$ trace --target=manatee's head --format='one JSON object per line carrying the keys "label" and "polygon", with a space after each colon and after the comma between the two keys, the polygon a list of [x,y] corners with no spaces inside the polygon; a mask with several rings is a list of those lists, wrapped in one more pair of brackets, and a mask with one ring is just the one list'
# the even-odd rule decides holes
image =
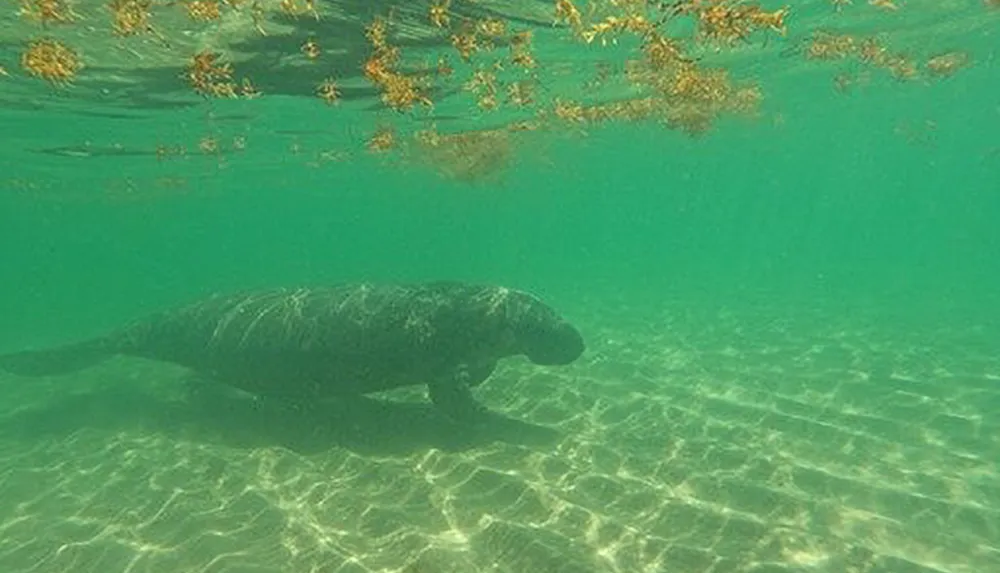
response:
{"label": "manatee's head", "polygon": [[541,365],[564,365],[575,361],[584,352],[585,344],[579,331],[547,305],[532,295],[517,291],[509,291],[507,313],[509,324],[514,336],[516,349],[534,363]]}

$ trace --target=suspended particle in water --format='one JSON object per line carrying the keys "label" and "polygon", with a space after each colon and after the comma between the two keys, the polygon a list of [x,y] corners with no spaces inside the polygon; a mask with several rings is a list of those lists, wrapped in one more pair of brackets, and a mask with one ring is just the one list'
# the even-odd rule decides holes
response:
{"label": "suspended particle in water", "polygon": [[56,84],[67,83],[75,77],[82,66],[79,56],[74,50],[55,40],[49,39],[41,39],[30,42],[27,50],[22,54],[21,61],[22,66],[29,74]]}
{"label": "suspended particle in water", "polygon": [[340,91],[335,81],[331,77],[324,80],[317,86],[316,91],[317,96],[327,104],[332,105],[336,103],[340,100]]}
{"label": "suspended particle in water", "polygon": [[557,98],[553,106],[552,113],[561,120],[573,123],[583,123],[586,119],[585,109],[582,105],[578,103]]}
{"label": "suspended particle in water", "polygon": [[759,8],[751,12],[749,19],[756,27],[771,31],[777,33],[782,36],[785,36],[787,32],[787,27],[785,23],[785,18],[789,15],[790,7],[786,7],[770,12],[765,12]]}
{"label": "suspended particle in water", "polygon": [[864,62],[875,65],[882,65],[887,58],[888,50],[877,38],[872,37],[864,39],[859,45],[857,49],[859,58]]}
{"label": "suspended particle in water", "polygon": [[263,8],[258,0],[254,0],[251,6],[251,17],[253,25],[257,32],[263,36],[268,35],[263,28],[263,24],[265,17]]}
{"label": "suspended particle in water", "polygon": [[369,151],[376,153],[384,153],[394,148],[396,143],[396,138],[394,130],[388,126],[381,126],[377,130],[368,141],[366,146]]}
{"label": "suspended particle in water", "polygon": [[534,82],[530,80],[521,80],[509,84],[507,88],[507,100],[518,107],[525,107],[534,104]]}
{"label": "suspended particle in water", "polygon": [[599,37],[602,45],[617,44],[618,40],[613,35],[624,31],[631,32],[641,37],[651,32],[655,27],[641,15],[635,14],[624,17],[610,16],[602,21],[592,25],[589,29],[581,34],[586,43],[592,43]]}
{"label": "suspended particle in water", "polygon": [[243,78],[239,90],[239,94],[246,99],[254,99],[261,96],[261,92],[255,85],[250,78]]}
{"label": "suspended particle in water", "polygon": [[76,20],[76,15],[72,11],[67,0],[22,0],[19,15],[27,19],[38,22],[44,26],[55,24],[60,24],[69,23]]}
{"label": "suspended particle in water", "polygon": [[310,60],[314,60],[318,59],[322,52],[320,46],[314,39],[310,38],[301,47],[302,53]]}
{"label": "suspended particle in water", "polygon": [[880,9],[884,11],[899,11],[899,6],[892,0],[869,0],[869,5]]}
{"label": "suspended particle in water", "polygon": [[332,162],[342,162],[349,159],[349,154],[346,150],[334,149],[320,150],[317,154],[316,161],[320,164]]}
{"label": "suspended particle in water", "polygon": [[158,144],[155,149],[155,156],[158,161],[162,161],[170,157],[171,153],[171,149],[167,146],[163,144]]}
{"label": "suspended particle in water", "polygon": [[204,136],[199,140],[198,147],[201,152],[206,155],[215,154],[220,151],[219,143],[217,138],[213,136]]}
{"label": "suspended particle in water", "polygon": [[365,27],[365,35],[375,50],[383,50],[388,47],[387,36],[387,26],[385,20],[380,17],[376,17],[370,24]]}
{"label": "suspended particle in water", "polygon": [[184,75],[191,87],[199,94],[214,97],[237,97],[237,87],[232,80],[233,69],[230,63],[220,63],[221,58],[220,54],[204,51],[194,55],[190,61]]}
{"label": "suspended particle in water", "polygon": [[476,33],[473,31],[454,34],[451,37],[452,45],[459,54],[463,61],[469,62],[473,54],[479,51],[480,47]]}
{"label": "suspended particle in water", "polygon": [[304,14],[310,14],[317,20],[319,20],[319,16],[315,6],[314,0],[305,0],[305,6],[300,6],[297,0],[282,0],[279,4],[279,10],[286,15],[293,17],[297,17]]}
{"label": "suspended particle in water", "polygon": [[432,101],[426,96],[413,78],[401,74],[393,73],[386,77],[382,85],[383,91],[381,98],[384,104],[397,111],[406,111],[412,108],[417,102],[429,107],[433,105]]}
{"label": "suspended particle in water", "polygon": [[497,18],[487,18],[476,23],[476,31],[490,41],[497,40],[507,35],[507,25],[505,21]]}
{"label": "suspended particle in water", "polygon": [[843,72],[836,75],[833,80],[834,86],[839,93],[846,94],[851,91],[855,84],[855,77],[850,73]]}
{"label": "suspended particle in water", "polygon": [[202,22],[214,21],[221,18],[221,7],[218,0],[189,0],[185,5],[188,16],[191,20]]}
{"label": "suspended particle in water", "polygon": [[577,33],[581,32],[583,27],[582,16],[577,7],[573,4],[571,0],[556,0],[555,5],[555,24],[565,24],[569,26]]}
{"label": "suspended particle in water", "polygon": [[450,64],[447,58],[443,55],[438,58],[438,60],[435,68],[435,72],[438,77],[447,77],[451,76],[454,72],[454,68]]}
{"label": "suspended particle in water", "polygon": [[940,78],[950,76],[957,72],[960,69],[968,66],[970,62],[970,57],[966,52],[954,51],[937,55],[930,58],[924,65],[927,71],[931,76]]}
{"label": "suspended particle in water", "polygon": [[532,36],[530,31],[523,31],[515,34],[511,37],[509,46],[511,53],[511,63],[516,66],[528,69],[534,68],[537,64],[531,51],[531,44]]}
{"label": "suspended particle in water", "polygon": [[151,0],[111,0],[107,6],[112,15],[112,27],[114,35],[123,36],[131,36],[153,30],[149,21],[151,4]]}
{"label": "suspended particle in water", "polygon": [[443,0],[433,3],[430,7],[428,17],[430,22],[437,28],[447,28],[450,24],[450,17],[448,11],[450,3],[450,0]]}
{"label": "suspended particle in water", "polygon": [[918,76],[918,69],[916,64],[909,58],[901,54],[895,54],[885,58],[881,65],[889,71],[894,79],[901,81],[912,80]]}
{"label": "suspended particle in water", "polygon": [[857,47],[857,40],[852,36],[844,34],[838,34],[817,30],[807,44],[803,53],[806,59],[815,60],[829,60],[844,59],[853,53]]}

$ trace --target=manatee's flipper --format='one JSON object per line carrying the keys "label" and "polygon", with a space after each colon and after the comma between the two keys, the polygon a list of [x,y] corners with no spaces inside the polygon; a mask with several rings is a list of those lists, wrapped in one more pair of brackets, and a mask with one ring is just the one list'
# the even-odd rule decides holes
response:
{"label": "manatee's flipper", "polygon": [[487,412],[487,409],[473,398],[469,387],[456,384],[450,381],[429,384],[429,396],[433,404],[449,417],[457,421],[469,421],[477,419]]}
{"label": "manatee's flipper", "polygon": [[474,365],[467,365],[460,367],[458,376],[468,387],[477,387],[490,377],[497,367],[497,361],[491,361],[480,364]]}
{"label": "manatee's flipper", "polygon": [[457,370],[453,376],[437,381],[428,384],[430,400],[435,406],[452,419],[459,421],[473,421],[479,419],[488,412],[487,408],[474,399],[471,392],[471,387],[480,384],[493,370],[495,363],[487,366],[472,368],[464,365]]}
{"label": "manatee's flipper", "polygon": [[26,351],[4,355],[0,355],[0,369],[16,375],[30,377],[53,376],[67,374],[95,365],[111,357],[115,353],[108,349],[103,340],[92,340],[49,349]]}

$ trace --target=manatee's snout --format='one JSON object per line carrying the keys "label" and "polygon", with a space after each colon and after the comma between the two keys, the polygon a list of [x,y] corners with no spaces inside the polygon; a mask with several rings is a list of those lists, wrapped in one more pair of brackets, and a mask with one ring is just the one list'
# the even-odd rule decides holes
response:
{"label": "manatee's snout", "polygon": [[560,321],[544,329],[526,341],[524,351],[529,360],[536,364],[543,365],[565,365],[571,363],[581,356],[585,349],[585,344],[582,336],[576,328],[567,322]]}
{"label": "manatee's snout", "polygon": [[532,362],[539,365],[567,365],[581,356],[585,349],[585,345],[582,335],[574,326],[564,319],[552,308],[534,296],[524,292],[513,291],[507,299],[507,315],[515,341],[514,353],[524,355]]}

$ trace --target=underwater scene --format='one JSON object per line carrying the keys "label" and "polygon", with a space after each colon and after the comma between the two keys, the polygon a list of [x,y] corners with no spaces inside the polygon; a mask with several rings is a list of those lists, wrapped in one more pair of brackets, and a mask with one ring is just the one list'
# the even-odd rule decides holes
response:
{"label": "underwater scene", "polygon": [[0,19],[0,573],[1000,573],[1000,2],[994,0],[10,0]]}

